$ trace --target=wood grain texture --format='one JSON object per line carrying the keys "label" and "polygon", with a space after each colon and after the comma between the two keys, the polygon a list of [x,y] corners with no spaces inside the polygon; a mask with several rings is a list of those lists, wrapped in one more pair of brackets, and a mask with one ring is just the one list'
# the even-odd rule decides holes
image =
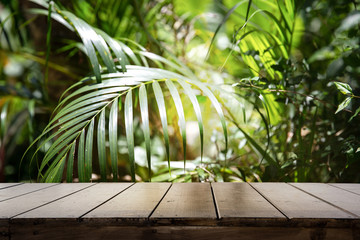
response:
{"label": "wood grain texture", "polygon": [[209,183],[193,183],[189,184],[183,183],[174,183],[167,194],[156,209],[150,218],[150,219],[154,220],[159,221],[163,219],[174,221],[179,220],[183,220],[184,225],[188,221],[194,221],[201,220],[197,222],[198,224],[214,222],[217,218],[215,209],[214,202],[211,191],[211,187]]}
{"label": "wood grain texture", "polygon": [[50,187],[52,187],[56,185],[55,183],[31,183],[29,184],[25,184],[17,185],[13,187],[1,189],[0,192],[0,202],[5,201],[9,199],[24,195],[33,192]]}
{"label": "wood grain texture", "polygon": [[136,219],[147,219],[165,194],[168,189],[171,185],[170,183],[137,183],[128,189],[104,204],[82,217],[85,219],[113,218],[130,219],[138,218]]}
{"label": "wood grain texture", "polygon": [[302,191],[297,189],[290,185],[285,183],[251,183],[252,186],[257,190],[265,197],[275,206],[285,214],[289,219],[298,218],[315,218],[322,219],[320,218],[331,219],[354,218],[354,216],[328,204],[323,201],[316,198]]}
{"label": "wood grain texture", "polygon": [[224,219],[231,218],[275,218],[286,219],[284,215],[280,212],[265,199],[247,183],[212,183],[212,186],[218,209],[219,217]]}
{"label": "wood grain texture", "polygon": [[0,183],[0,190],[3,189],[7,188],[12,187],[23,184],[24,183]]}
{"label": "wood grain texture", "polygon": [[[346,201],[344,198],[357,199],[359,195],[328,184],[251,183],[186,183],[134,183],[97,183],[75,183],[56,185],[0,202],[0,239],[107,239],[254,239],[331,239],[360,239],[360,219],[334,205]],[[347,205],[357,206],[356,200],[348,200]],[[217,219],[215,206],[217,206],[220,219]],[[18,188],[14,186],[0,190],[0,191]],[[281,213],[285,214],[290,219],[285,219]]]}
{"label": "wood grain texture", "polygon": [[[0,218],[4,219],[13,217],[17,215],[38,207],[78,191],[90,186],[94,184],[91,183],[76,183],[72,184],[59,184],[49,188],[45,188],[38,191],[34,192],[11,199],[6,201],[0,202]],[[24,184],[25,186],[29,184]]]}
{"label": "wood grain texture", "polygon": [[360,184],[350,183],[340,183],[336,184],[328,184],[345,190],[346,190],[354,193],[360,195]]}
{"label": "wood grain texture", "polygon": [[340,208],[350,212],[360,218],[360,196],[356,194],[327,184],[319,183],[292,183],[290,184],[309,193],[317,197],[318,198],[323,200]]}
{"label": "wood grain texture", "polygon": [[41,219],[54,218],[78,218],[121,192],[122,191],[132,185],[132,183],[100,183],[75,193],[53,202],[20,215],[14,218],[37,218]]}

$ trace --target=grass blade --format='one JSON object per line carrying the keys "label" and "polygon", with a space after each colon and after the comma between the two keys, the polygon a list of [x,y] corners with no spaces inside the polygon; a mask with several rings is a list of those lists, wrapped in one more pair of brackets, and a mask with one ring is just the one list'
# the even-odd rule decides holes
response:
{"label": "grass blade", "polygon": [[125,119],[125,124],[126,136],[128,148],[129,158],[130,162],[131,172],[132,181],[135,182],[135,168],[134,147],[134,142],[133,121],[133,106],[132,95],[132,91],[130,90],[126,96],[125,101],[125,107],[124,111]]}

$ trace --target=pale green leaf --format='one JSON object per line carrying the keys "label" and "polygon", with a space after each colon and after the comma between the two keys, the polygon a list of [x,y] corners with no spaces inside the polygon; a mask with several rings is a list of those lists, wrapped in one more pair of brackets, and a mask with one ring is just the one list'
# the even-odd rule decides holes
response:
{"label": "pale green leaf", "polygon": [[340,104],[337,109],[335,113],[336,114],[347,107],[351,101],[352,97],[348,97],[341,103]]}
{"label": "pale green leaf", "polygon": [[341,82],[334,82],[335,85],[340,92],[345,95],[352,95],[352,89],[349,84]]}
{"label": "pale green leaf", "polygon": [[140,113],[141,111],[142,124],[144,135],[145,144],[146,150],[146,154],[147,158],[149,175],[149,176],[151,180],[151,146],[150,133],[149,120],[148,107],[147,94],[146,87],[145,85],[141,85],[139,91]]}
{"label": "pale green leaf", "polygon": [[132,95],[132,91],[130,90],[126,96],[125,101],[124,110],[125,120],[125,124],[126,136],[128,148],[129,157],[131,172],[132,181],[135,182],[135,167],[134,146],[134,140],[133,119],[133,106]]}
{"label": "pale green leaf", "polygon": [[170,164],[169,145],[168,125],[167,122],[166,109],[165,105],[164,98],[160,85],[158,82],[154,81],[152,84],[153,89],[158,107],[161,121],[163,130],[165,144],[166,152],[166,157],[168,162],[169,172],[170,170]]}
{"label": "pale green leaf", "polygon": [[203,157],[204,133],[203,132],[203,122],[202,118],[201,111],[198,101],[192,89],[189,84],[184,81],[179,79],[178,81],[179,83],[183,88],[185,93],[189,98],[193,106],[198,122],[200,138],[200,142],[201,146],[200,145],[201,151],[201,161]]}
{"label": "pale green leaf", "polygon": [[118,112],[118,99],[116,98],[113,102],[111,107],[109,119],[109,138],[110,152],[111,164],[113,176],[113,180],[117,182],[118,168],[117,160],[118,150],[118,141],[117,132]]}
{"label": "pale green leaf", "polygon": [[185,170],[186,154],[186,123],[185,119],[183,106],[178,92],[175,86],[171,80],[166,80],[166,82],[165,82],[170,91],[170,93],[174,101],[176,109],[178,114],[179,120],[179,125],[181,133],[183,145],[184,168]]}

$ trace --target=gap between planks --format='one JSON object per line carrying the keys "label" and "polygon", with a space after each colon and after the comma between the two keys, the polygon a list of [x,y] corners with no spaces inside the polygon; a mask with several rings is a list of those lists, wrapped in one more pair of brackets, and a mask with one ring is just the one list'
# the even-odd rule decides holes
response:
{"label": "gap between planks", "polygon": [[[342,185],[334,184],[327,184],[333,187],[335,187],[348,192],[358,195],[360,195],[360,193],[356,192],[352,190],[347,189],[341,186]],[[344,184],[346,184],[345,182]]]}
{"label": "gap between planks", "polygon": [[114,198],[128,189],[135,185],[135,183],[132,183],[131,185],[125,188],[118,193],[106,200],[100,204],[96,206],[80,216],[81,217],[78,217],[79,222],[83,217],[84,216],[94,210],[106,203]]}
{"label": "gap between planks", "polygon": [[[61,183],[55,183],[53,184],[52,184],[48,186],[37,189],[17,195],[1,200],[0,201],[1,202],[7,201],[12,199],[16,198],[33,193],[39,191],[53,187],[54,187],[60,184]],[[25,184],[20,184],[16,185],[8,187],[1,189],[2,190],[8,190],[8,188],[13,187],[25,186]],[[41,183],[37,183],[35,184],[39,184]]]}
{"label": "gap between planks", "polygon": [[216,216],[217,220],[220,220],[221,217],[217,202],[215,194],[213,188],[212,183],[210,183],[211,193],[212,193],[213,201],[215,209]]}
{"label": "gap between planks", "polygon": [[19,183],[11,183],[9,184],[5,183],[5,186],[2,186],[1,182],[0,184],[0,190],[13,187],[18,186],[22,184],[25,184],[21,182]]}
{"label": "gap between planks", "polygon": [[252,184],[248,182],[245,182],[249,185],[258,193],[270,204],[275,208],[288,220],[290,219],[278,206],[269,199],[261,192],[257,189]]}
{"label": "gap between planks", "polygon": [[[296,186],[291,184],[292,183],[286,183],[286,184],[291,186],[313,197],[334,207],[340,210],[357,218],[359,218],[360,216],[357,215],[349,211],[326,200],[311,193]],[[327,184],[326,185],[336,188],[334,186]],[[346,191],[344,189],[340,188],[339,189]],[[349,192],[355,194],[354,192],[348,191]]]}
{"label": "gap between planks", "polygon": [[150,218],[156,210],[167,194],[173,185],[173,184],[172,182],[160,200],[156,205],[147,218],[148,221],[150,221]]}
{"label": "gap between planks", "polygon": [[[27,210],[23,212],[17,214],[9,218],[9,221],[14,218],[20,215],[24,214],[33,210],[44,206],[57,201],[74,194],[78,192],[82,191],[88,188],[95,186],[98,183],[95,183],[93,184],[78,190],[73,191],[75,192],[70,193],[58,198],[45,203],[33,208]],[[58,185],[57,183],[55,186]],[[45,187],[44,189],[46,189]]]}

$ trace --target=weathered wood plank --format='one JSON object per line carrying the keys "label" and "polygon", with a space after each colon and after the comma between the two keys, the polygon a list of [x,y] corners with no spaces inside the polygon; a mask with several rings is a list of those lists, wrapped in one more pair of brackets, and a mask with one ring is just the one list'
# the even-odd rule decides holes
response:
{"label": "weathered wood plank", "polygon": [[336,187],[341,188],[354,193],[360,195],[360,184],[350,183],[339,183],[335,184],[329,184]]}
{"label": "weathered wood plank", "polygon": [[78,218],[121,192],[122,191],[132,185],[132,183],[100,183],[93,186],[65,197],[61,199],[45,205],[17,216],[13,219],[21,219],[30,218],[34,219],[61,218]]}
{"label": "weathered wood plank", "polygon": [[23,184],[24,183],[0,183],[0,190],[3,189],[7,188],[12,187]]}
{"label": "weathered wood plank", "polygon": [[265,199],[247,183],[211,183],[212,186],[218,210],[219,218],[227,219],[244,218],[265,218],[286,219],[284,215],[280,212]]}
{"label": "weathered wood plank", "polygon": [[[38,191],[34,192],[11,199],[6,201],[0,202],[0,219],[7,219],[15,216],[53,201],[88,187],[95,184],[91,183],[75,183],[73,184],[59,184],[54,186],[50,188],[45,188]],[[31,184],[23,184],[26,185],[33,185]]]}
{"label": "weathered wood plank", "polygon": [[292,183],[290,184],[309,193],[317,197],[318,198],[323,200],[340,208],[350,212],[355,215],[359,218],[360,216],[360,196],[356,194],[327,184],[319,183]]}
{"label": "weathered wood plank", "polygon": [[144,220],[148,218],[161,199],[165,194],[171,184],[169,183],[137,183],[128,189],[104,204],[95,209],[82,217],[85,219],[91,219],[95,220],[101,218],[112,219],[133,219],[135,218]]}
{"label": "weathered wood plank", "polygon": [[290,219],[295,218],[319,218],[334,219],[351,218],[355,217],[343,211],[324,202],[288,184],[284,183],[251,183],[252,186],[257,190]]}
{"label": "weathered wood plank", "polygon": [[19,185],[9,188],[7,188],[0,190],[0,202],[20,196],[43,189],[50,187],[52,187],[56,185],[55,183],[30,183],[28,184],[23,184]]}
{"label": "weathered wood plank", "polygon": [[211,187],[209,183],[193,183],[189,184],[183,183],[174,183],[164,198],[154,212],[150,218],[155,221],[159,221],[164,220],[163,222],[165,223],[169,221],[175,222],[178,220],[185,224],[189,221],[194,222],[198,224],[216,222],[216,211],[211,191]]}

